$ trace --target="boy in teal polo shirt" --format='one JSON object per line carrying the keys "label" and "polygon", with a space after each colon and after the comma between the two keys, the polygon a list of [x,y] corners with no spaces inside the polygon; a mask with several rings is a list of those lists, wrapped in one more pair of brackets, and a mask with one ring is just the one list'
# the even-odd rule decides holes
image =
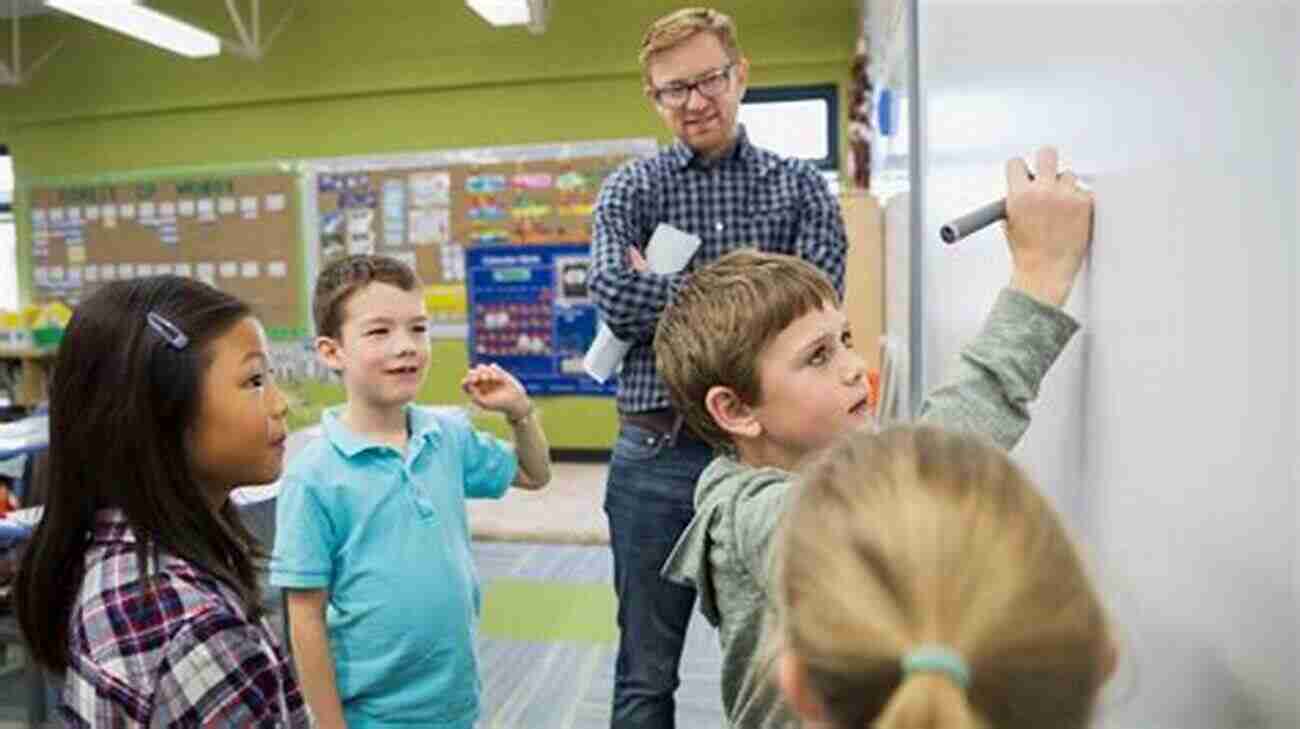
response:
{"label": "boy in teal polo shirt", "polygon": [[471,729],[479,714],[479,681],[473,640],[480,599],[465,508],[466,498],[499,498],[510,485],[537,490],[549,481],[549,450],[526,392],[514,378],[495,365],[475,367],[461,384],[477,406],[504,414],[513,429],[515,447],[472,428],[465,418],[413,405],[429,361],[426,312],[420,282],[408,266],[383,256],[350,256],[329,265],[317,280],[313,306],[318,330],[317,353],[326,365],[342,375],[348,403],[322,414],[323,437],[311,443],[286,467],[277,506],[277,533],[271,564],[271,584],[286,589],[291,641],[306,700],[319,727],[429,727],[437,729]]}

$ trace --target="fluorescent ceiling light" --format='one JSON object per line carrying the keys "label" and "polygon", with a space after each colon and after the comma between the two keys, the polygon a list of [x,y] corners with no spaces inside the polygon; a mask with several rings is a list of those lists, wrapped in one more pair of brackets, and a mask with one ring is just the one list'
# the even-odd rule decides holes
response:
{"label": "fluorescent ceiling light", "polygon": [[531,17],[528,0],[465,0],[468,6],[489,23],[495,26],[522,25],[530,23]]}
{"label": "fluorescent ceiling light", "polygon": [[217,36],[138,4],[137,0],[46,0],[47,6],[184,56],[195,58],[213,56],[220,54],[221,41]]}

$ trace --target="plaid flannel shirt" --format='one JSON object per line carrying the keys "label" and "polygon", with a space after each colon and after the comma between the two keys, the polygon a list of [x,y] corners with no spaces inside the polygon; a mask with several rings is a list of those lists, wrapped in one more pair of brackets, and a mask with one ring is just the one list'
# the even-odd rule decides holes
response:
{"label": "plaid flannel shirt", "polygon": [[[667,392],[654,364],[653,335],[660,314],[675,292],[683,274],[743,247],[800,256],[826,273],[842,297],[847,244],[839,204],[818,172],[809,163],[785,158],[751,144],[742,125],[734,151],[716,163],[707,163],[679,139],[653,157],[629,161],[609,177],[602,188],[594,213],[593,268],[590,289],[601,318],[618,338],[632,343],[619,376],[618,409],[625,414],[670,407]],[[634,271],[627,261],[627,249],[633,247],[643,251],[659,222],[701,237],[701,246],[684,273],[666,275]]]}
{"label": "plaid flannel shirt", "polygon": [[291,663],[265,620],[250,621],[233,590],[185,560],[164,554],[150,572],[157,576],[155,595],[146,593],[137,564],[135,538],[120,510],[99,511],[85,560],[86,571],[71,615],[70,658],[59,712],[67,727],[309,727],[311,723]]}

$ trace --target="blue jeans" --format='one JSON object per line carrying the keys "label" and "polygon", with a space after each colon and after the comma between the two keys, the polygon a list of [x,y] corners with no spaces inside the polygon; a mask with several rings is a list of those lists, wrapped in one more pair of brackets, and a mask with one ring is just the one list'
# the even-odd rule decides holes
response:
{"label": "blue jeans", "polygon": [[687,629],[696,596],[696,590],[666,581],[660,575],[661,567],[694,514],[693,499],[697,478],[714,455],[710,446],[684,430],[675,438],[623,423],[610,462],[605,507],[609,520],[620,633],[615,675],[611,728],[616,729],[673,729],[675,706],[673,695],[679,683],[678,670]]}

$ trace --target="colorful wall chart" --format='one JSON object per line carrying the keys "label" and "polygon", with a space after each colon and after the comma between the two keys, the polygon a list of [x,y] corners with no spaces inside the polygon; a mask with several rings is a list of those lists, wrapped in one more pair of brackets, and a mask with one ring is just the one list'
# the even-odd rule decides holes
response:
{"label": "colorful wall chart", "polygon": [[532,395],[613,395],[616,386],[613,380],[601,386],[583,372],[582,359],[596,333],[598,316],[589,296],[587,283],[590,266],[590,248],[586,245],[474,246],[468,252],[466,269],[471,316],[468,337],[470,366],[495,362],[513,373]]}
{"label": "colorful wall chart", "polygon": [[444,332],[450,324],[464,326],[471,317],[465,292],[467,250],[479,246],[564,244],[589,245],[594,204],[604,178],[629,158],[653,153],[656,144],[650,139],[450,150],[379,157],[342,158],[308,161],[310,195],[308,244],[321,266],[345,254],[380,253],[402,259],[415,268],[426,285],[431,316]]}

